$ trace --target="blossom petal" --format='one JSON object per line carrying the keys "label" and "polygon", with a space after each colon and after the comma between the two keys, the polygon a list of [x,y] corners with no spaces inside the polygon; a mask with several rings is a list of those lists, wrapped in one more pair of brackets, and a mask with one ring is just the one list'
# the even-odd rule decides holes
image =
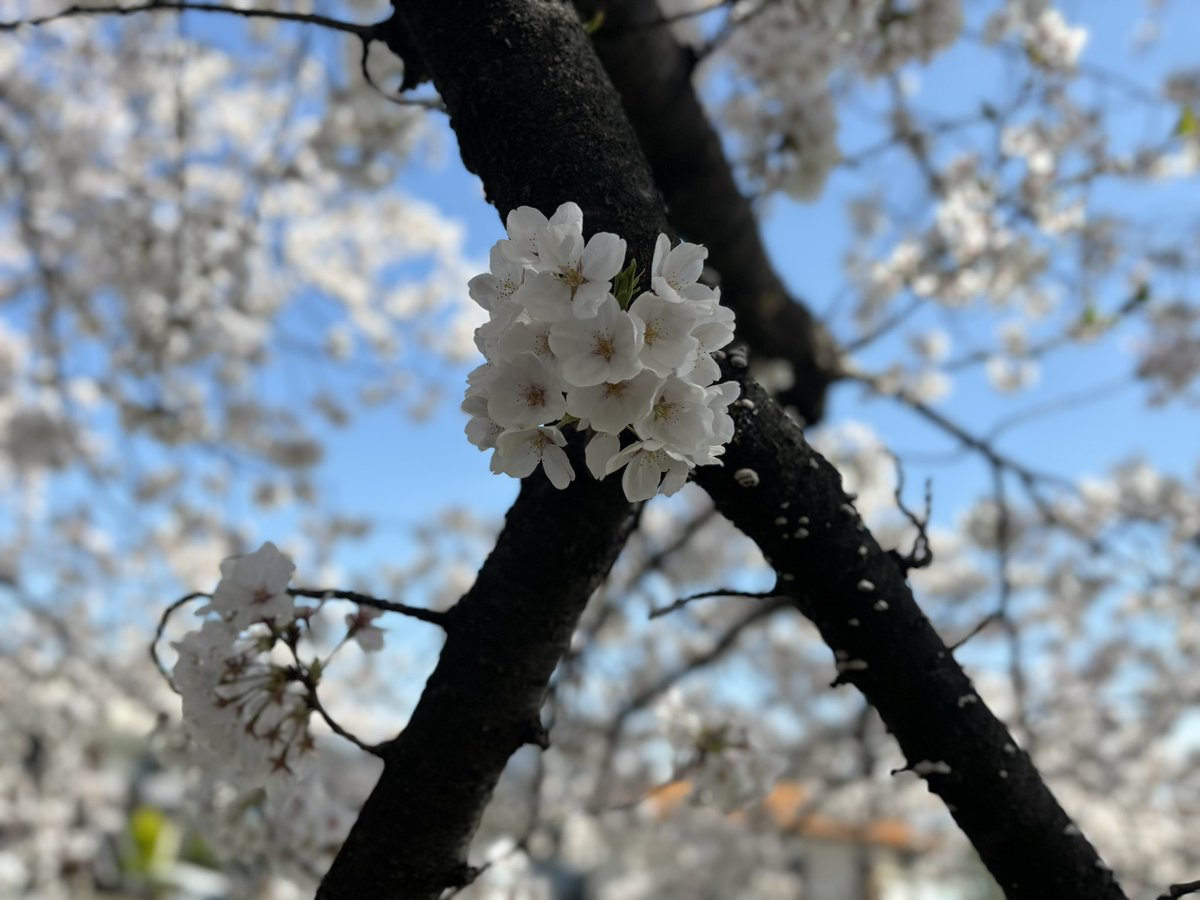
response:
{"label": "blossom petal", "polygon": [[620,442],[617,436],[598,432],[590,441],[585,451],[585,462],[590,473],[598,480],[602,480],[607,476],[606,463],[620,451]]}
{"label": "blossom petal", "polygon": [[575,477],[575,473],[565,452],[561,447],[552,444],[544,447],[542,459],[543,470],[553,486],[560,490],[565,489]]}
{"label": "blossom petal", "polygon": [[583,254],[583,273],[589,281],[609,281],[620,272],[624,262],[626,251],[626,242],[614,234],[602,232],[594,235],[588,242]]}

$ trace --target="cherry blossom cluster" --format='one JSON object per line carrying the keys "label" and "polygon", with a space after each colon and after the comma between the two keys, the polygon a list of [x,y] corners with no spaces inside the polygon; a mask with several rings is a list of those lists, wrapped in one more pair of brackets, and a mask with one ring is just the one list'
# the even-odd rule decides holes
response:
{"label": "cherry blossom cluster", "polygon": [[835,80],[850,75],[871,79],[891,73],[914,60],[926,62],[957,39],[962,30],[963,18],[960,0],[920,0],[908,4],[902,14],[885,0],[744,0],[736,5],[732,14],[737,25],[721,49],[733,75],[733,91],[721,105],[721,117],[738,136],[741,157],[751,178],[768,191],[780,190],[796,198],[810,199],[819,195],[830,172],[841,159],[838,137],[839,116],[834,93]]}
{"label": "cherry blossom cluster", "polygon": [[174,645],[178,655],[172,679],[182,698],[184,722],[194,742],[244,773],[293,775],[302,759],[314,748],[309,727],[311,710],[296,671],[274,650],[288,639],[286,632],[296,629],[297,607],[287,588],[296,566],[269,541],[254,553],[225,560],[221,565],[221,580],[209,603],[197,614],[216,613]]}
{"label": "cherry blossom cluster", "polygon": [[[219,585],[199,614],[206,617],[200,628],[190,632],[172,646],[178,653],[171,680],[182,697],[183,718],[192,741],[227,767],[268,787],[290,785],[315,750],[310,725],[316,687],[330,656],[304,663],[298,651],[301,639],[320,606],[298,605],[289,585],[296,565],[269,541],[253,553],[223,560]],[[343,643],[354,641],[367,653],[381,649],[383,631],[373,623],[380,611],[361,606],[345,617],[346,633]]]}
{"label": "cherry blossom cluster", "polygon": [[564,425],[592,431],[586,454],[587,469],[599,480],[623,468],[622,485],[631,502],[679,491],[694,466],[716,464],[734,431],[727,409],[740,393],[736,382],[716,383],[720,369],[711,354],[732,341],[734,313],[719,303],[719,291],[698,282],[707,252],[702,246],[686,243],[673,247],[666,234],[658,237],[650,270],[650,290],[639,292],[636,262],[625,265],[626,241],[611,233],[599,233],[584,241],[581,208],[568,201],[549,218],[529,206],[512,211],[507,219],[508,239],[497,242],[490,253],[490,271],[470,280],[468,293],[489,315],[489,321],[476,330],[475,342],[487,361],[471,373],[462,409],[471,416],[465,431],[475,447],[493,450],[491,471],[525,478],[540,466],[555,487],[564,489],[576,476],[565,452]]}
{"label": "cherry blossom cluster", "polygon": [[985,39],[995,42],[1010,34],[1014,34],[1023,40],[1028,56],[1033,63],[1050,72],[1069,73],[1074,71],[1088,38],[1088,29],[1069,25],[1059,10],[1045,3],[1032,0],[1008,0],[1005,8],[989,17],[985,29]]}

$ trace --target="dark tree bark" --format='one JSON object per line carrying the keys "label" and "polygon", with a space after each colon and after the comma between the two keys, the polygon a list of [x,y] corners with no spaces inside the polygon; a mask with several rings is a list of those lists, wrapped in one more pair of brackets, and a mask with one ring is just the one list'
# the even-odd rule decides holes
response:
{"label": "dark tree bark", "polygon": [[744,398],[731,409],[738,430],[724,457],[724,467],[697,468],[697,482],[713,497],[718,510],[755,541],[777,573],[777,590],[792,597],[797,608],[815,624],[836,658],[837,683],[855,685],[876,710],[904,752],[908,765],[943,801],[1009,899],[1115,900],[1126,897],[1105,864],[1055,799],[1027,755],[993,714],[913,599],[902,561],[880,547],[863,523],[836,470],[807,444],[801,431],[742,370],[725,365],[727,376],[742,375]]}
{"label": "dark tree bark", "polygon": [[628,242],[630,254],[648,266],[657,234],[669,230],[659,192],[620,102],[570,6],[545,0],[497,0],[484,4],[453,0],[393,0],[396,9],[384,38],[389,47],[407,50],[406,66],[431,79],[444,101],[466,167],[482,179],[488,201],[503,215],[517,206],[530,205],[548,214],[564,201],[572,200],[582,207],[588,232],[616,232]]}
{"label": "dark tree bark", "polygon": [[524,744],[548,745],[540,714],[550,676],[566,649],[590,595],[604,580],[633,526],[635,508],[626,501],[618,484],[582,479],[561,493],[541,477],[526,479],[496,545],[467,595],[449,613],[446,645],[405,730],[383,750],[385,769],[318,892],[318,898],[437,898],[444,888],[471,881],[466,853],[481,816],[510,756]]}
{"label": "dark tree bark", "polygon": [[[567,491],[557,492],[539,475],[526,480],[495,547],[472,589],[452,611],[445,648],[407,727],[384,751],[385,769],[319,891],[320,898],[431,898],[471,877],[466,862],[471,836],[510,755],[525,742],[546,743],[538,715],[548,683],[590,595],[608,572],[633,525],[633,513],[616,480],[594,483],[578,458],[574,462],[582,476]],[[405,0],[389,23],[391,48],[407,48],[411,66],[429,73],[446,103],[467,167],[482,177],[489,199],[502,214],[522,204],[548,212],[567,199],[580,203],[588,230],[619,232],[638,259],[649,260],[657,234],[667,228],[658,194],[620,104],[571,9],[558,3],[514,0],[483,5],[463,0]]]}
{"label": "dark tree bark", "polygon": [[737,313],[737,339],[747,342],[759,358],[784,359],[792,365],[796,383],[777,397],[782,404],[795,406],[800,416],[811,425],[823,417],[828,385],[836,378],[837,353],[832,337],[799,297],[792,297],[768,258],[753,209],[736,184],[718,134],[708,118],[691,80],[695,59],[690,49],[677,44],[656,3],[645,0],[574,0],[585,19],[602,10],[605,16],[593,35],[595,49],[621,99],[665,200],[670,222],[684,238],[706,245],[710,264],[719,274],[723,302]]}
{"label": "dark tree bark", "polygon": [[[747,381],[745,401],[734,409],[738,432],[722,466],[698,470],[698,479],[722,512],[757,542],[776,568],[781,586],[816,624],[838,660],[841,681],[856,685],[881,714],[910,761],[947,805],[1009,897],[1114,900],[1124,896],[1088,842],[1072,826],[1029,760],[986,706],[914,602],[901,566],[867,534],[833,468],[806,445],[801,432],[759,387]],[[547,683],[591,592],[605,577],[632,526],[633,512],[615,479],[596,484],[585,475],[566,492],[555,492],[539,474],[526,481],[494,550],[473,588],[451,613],[445,649],[407,728],[384,752],[385,770],[317,895],[322,898],[429,898],[470,878],[465,852],[508,757],[524,742],[546,743],[538,716]],[[388,26],[401,31],[388,45],[421,53],[411,64],[430,73],[448,108],[467,166],[479,174],[499,211],[527,202],[548,212],[568,198],[580,203],[590,230],[610,230],[628,238],[632,253],[644,261],[666,220],[645,160],[572,8],[550,0],[500,0],[486,5],[457,0],[405,0]]]}

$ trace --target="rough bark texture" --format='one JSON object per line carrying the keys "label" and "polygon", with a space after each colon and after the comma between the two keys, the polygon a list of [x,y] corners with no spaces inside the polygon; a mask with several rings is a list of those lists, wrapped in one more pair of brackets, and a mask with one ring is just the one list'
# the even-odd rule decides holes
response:
{"label": "rough bark texture", "polygon": [[645,265],[650,261],[656,236],[668,228],[659,194],[633,131],[572,7],[549,0],[497,0],[484,4],[453,0],[402,0],[390,24],[409,36],[402,44],[420,49],[420,68],[428,72],[445,103],[467,168],[482,178],[487,198],[502,214],[520,205],[533,205],[548,214],[561,203],[570,199],[582,206],[587,232],[613,231],[628,241],[631,254]]}
{"label": "rough bark texture", "polygon": [[447,639],[438,663],[405,730],[384,751],[385,769],[316,896],[330,900],[374,898],[437,898],[444,888],[468,882],[467,851],[480,817],[511,754],[525,743],[546,744],[539,714],[549,679],[566,648],[591,593],[602,583],[634,524],[634,511],[615,482],[580,481],[560,493],[538,474],[525,481],[496,545],[469,593],[451,610]]}
{"label": "rough bark texture", "polygon": [[707,245],[710,265],[720,274],[722,301],[737,313],[737,338],[747,342],[759,358],[787,359],[795,373],[795,384],[777,397],[781,403],[794,406],[807,423],[815,423],[823,417],[827,387],[835,378],[836,352],[832,337],[799,298],[791,296],[768,258],[751,205],[738,189],[718,134],[708,118],[692,84],[693,53],[675,41],[670,28],[664,26],[658,5],[650,0],[575,0],[576,7],[588,18],[603,9],[603,24],[592,34],[596,51],[619,94],[666,202],[669,221],[683,237]]}
{"label": "rough bark texture", "polygon": [[[1075,830],[1025,755],[987,708],[913,601],[902,570],[863,529],[835,470],[809,448],[800,431],[759,387],[745,384],[748,403],[734,409],[739,432],[722,467],[702,468],[698,479],[728,517],[763,548],[801,610],[815,622],[838,660],[843,679],[862,690],[955,817],[1009,897],[1115,900],[1123,895],[1087,841]],[[453,612],[445,648],[408,727],[386,750],[384,772],[320,890],[319,898],[432,898],[469,878],[465,854],[479,819],[510,754],[524,742],[543,743],[538,714],[547,684],[591,592],[606,575],[632,526],[633,514],[614,478],[597,485],[585,476],[561,494],[536,475],[526,482],[479,580]],[[388,46],[419,49],[418,68],[430,73],[449,110],[466,165],[479,174],[499,211],[528,203],[549,212],[564,199],[580,203],[589,231],[610,230],[628,238],[633,253],[644,261],[666,220],[644,158],[572,8],[549,0],[404,0],[388,25],[405,33]]]}
{"label": "rough bark texture", "polygon": [[[814,622],[835,656],[839,682],[852,684],[864,694],[899,743],[914,774],[898,777],[923,777],[947,807],[1009,899],[1116,900],[1125,896],[1106,866],[1055,799],[1030,760],[976,692],[969,679],[915,603],[902,566],[866,530],[835,469],[808,445],[801,431],[754,382],[743,381],[744,399],[732,409],[738,431],[724,458],[724,466],[697,469],[697,481],[715,500],[718,510],[756,542],[778,573],[777,589],[792,596],[798,609]],[[726,367],[727,374],[744,376],[745,370]]]}
{"label": "rough bark texture", "polygon": [[[455,607],[445,647],[408,726],[385,752],[385,770],[317,895],[324,900],[438,897],[443,889],[469,879],[465,856],[478,821],[510,755],[523,743],[543,741],[538,716],[546,686],[589,597],[611,567],[633,524],[633,513],[616,480],[595,484],[577,459],[576,470],[585,474],[565,492],[554,491],[538,473],[525,483],[496,546],[468,595]],[[637,259],[649,260],[656,235],[666,228],[665,215],[638,144],[584,32],[570,7],[544,0],[498,0],[487,5],[460,0],[404,0],[387,26],[399,30],[387,43],[422,55],[413,67],[428,72],[446,104],[467,167],[482,178],[489,199],[502,214],[522,204],[549,212],[566,199],[580,203],[588,232],[613,231],[625,238]]]}

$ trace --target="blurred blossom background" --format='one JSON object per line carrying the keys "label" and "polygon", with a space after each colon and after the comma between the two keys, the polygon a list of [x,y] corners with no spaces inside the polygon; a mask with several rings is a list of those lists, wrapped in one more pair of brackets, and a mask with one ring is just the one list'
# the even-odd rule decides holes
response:
{"label": "blurred blossom background", "polygon": [[[0,34],[0,898],[286,898],[310,896],[378,774],[377,761],[313,716],[311,765],[274,795],[204,753],[181,724],[179,699],[149,655],[152,640],[168,672],[203,600],[163,613],[180,596],[215,590],[223,561],[273,543],[295,563],[292,587],[348,590],[440,612],[468,590],[518,489],[463,437],[465,375],[481,361],[472,333],[488,317],[466,294],[504,228],[459,154],[430,84],[394,100],[404,67],[384,46],[372,46],[364,71],[356,37],[294,22],[159,10],[122,17],[81,14]],[[926,517],[934,564],[911,575],[919,602],[973,678],[1128,890],[1148,895],[1199,875],[1200,472],[1195,414],[1200,357],[1200,72],[1195,59],[1196,8],[1186,2],[659,0],[674,35],[700,57],[694,79],[783,280],[834,335],[842,373],[809,440],[836,464],[879,542],[907,553],[919,533],[904,508]],[[522,749],[511,761],[472,853],[485,870],[464,898],[849,898],[971,900],[1001,896],[943,809],[925,790],[860,695],[828,689],[834,665],[814,628],[773,602],[718,596],[650,616],[694,591],[769,591],[773,574],[756,549],[693,487],[649,503],[609,582],[598,591],[550,688],[551,750]],[[342,727],[369,745],[401,730],[441,649],[437,630],[400,615],[358,622],[355,602],[315,595],[304,602],[304,652],[322,661],[320,703]],[[391,12],[380,2],[260,1],[254,7],[375,23]],[[0,0],[0,22],[60,11],[52,0]],[[751,359],[762,383],[786,392],[796,377],[783,362]]]}

